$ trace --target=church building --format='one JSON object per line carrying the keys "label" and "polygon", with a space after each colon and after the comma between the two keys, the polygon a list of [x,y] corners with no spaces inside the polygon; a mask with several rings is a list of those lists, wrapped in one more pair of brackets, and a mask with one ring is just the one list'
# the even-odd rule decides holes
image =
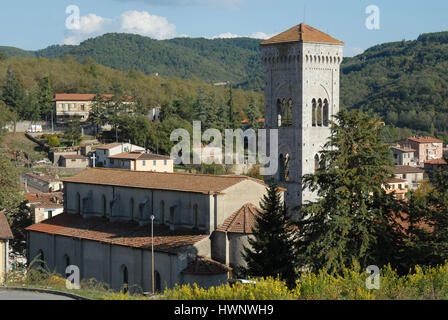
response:
{"label": "church building", "polygon": [[152,284],[151,231],[151,216],[154,215],[155,285],[158,290],[178,284],[193,283],[206,287],[227,281],[232,269],[245,265],[240,250],[245,245],[254,225],[254,217],[260,213],[257,207],[266,191],[265,182],[243,176],[221,176],[147,172],[97,168],[92,168],[64,180],[64,213],[28,228],[28,262],[39,256],[49,268],[63,274],[67,266],[74,265],[79,267],[82,279],[93,279],[110,284],[112,288],[119,289],[124,285],[141,287],[146,291],[151,291]]}
{"label": "church building", "polygon": [[[343,58],[343,47],[344,43],[312,27],[302,23],[261,43],[262,51],[262,58],[265,68],[265,129],[278,129],[278,157],[279,169],[274,177],[281,187],[286,188],[285,201],[289,210],[294,212],[304,203],[315,200],[316,195],[308,190],[303,190],[301,180],[304,175],[312,173],[319,167],[320,157],[320,152],[330,136],[330,121],[339,111],[340,66]],[[265,177],[268,182],[272,177]]]}

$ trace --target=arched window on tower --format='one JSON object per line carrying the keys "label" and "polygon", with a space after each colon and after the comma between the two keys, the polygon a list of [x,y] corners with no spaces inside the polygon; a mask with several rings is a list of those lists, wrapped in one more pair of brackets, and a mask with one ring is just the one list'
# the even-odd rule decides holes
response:
{"label": "arched window on tower", "polygon": [[277,124],[279,128],[280,126],[281,128],[283,119],[282,116],[283,116],[282,109],[282,103],[280,99],[278,99],[277,102]]}
{"label": "arched window on tower", "polygon": [[318,100],[317,113],[317,126],[322,126],[322,100],[320,99]]}
{"label": "arched window on tower", "polygon": [[317,106],[316,99],[313,99],[312,102],[312,126],[316,126],[317,124],[316,118]]}
{"label": "arched window on tower", "polygon": [[284,181],[285,175],[285,169],[284,164],[285,166],[284,158],[282,154],[280,154],[279,159],[279,179],[280,181]]}
{"label": "arched window on tower", "polygon": [[314,168],[315,174],[319,169],[319,156],[320,155],[316,154],[314,160]]}
{"label": "arched window on tower", "polygon": [[285,106],[285,126],[291,126],[292,124],[292,113],[293,103],[292,99],[290,99],[286,102],[286,99],[285,101],[286,105]]}
{"label": "arched window on tower", "polygon": [[121,276],[123,292],[125,293],[128,292],[129,280],[128,268],[124,265],[122,265],[121,270]]}
{"label": "arched window on tower", "polygon": [[289,182],[290,180],[290,155],[288,154],[287,153],[284,159],[284,181]]}
{"label": "arched window on tower", "polygon": [[330,126],[329,125],[329,104],[327,99],[324,100],[323,109],[323,125],[326,127]]}

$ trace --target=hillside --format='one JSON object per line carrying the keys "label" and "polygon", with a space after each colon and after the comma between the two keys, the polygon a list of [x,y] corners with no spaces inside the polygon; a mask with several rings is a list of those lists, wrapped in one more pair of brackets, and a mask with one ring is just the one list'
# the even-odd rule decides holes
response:
{"label": "hillside", "polygon": [[[448,75],[446,71],[448,67],[448,32],[422,34],[416,41],[403,41],[383,44],[372,47],[356,57],[345,59],[342,65],[341,82],[341,106],[348,108],[361,108],[377,114],[388,123],[399,128],[408,128],[420,133],[433,134],[448,140]],[[73,57],[79,62],[89,65],[94,61],[106,66],[123,71],[141,71],[147,74],[157,73],[166,78],[200,79],[209,83],[230,81],[235,85],[244,89],[263,90],[263,70],[260,53],[260,40],[247,38],[224,39],[182,38],[161,41],[130,34],[108,34],[85,41],[78,46],[54,46],[34,52],[8,47],[0,47],[4,51],[10,56],[57,58],[69,55]]]}
{"label": "hillside", "polygon": [[448,72],[448,31],[439,33],[424,34],[414,41],[404,41],[384,44],[372,47],[356,57],[345,59],[342,69],[341,82],[341,105],[350,108],[361,108],[378,114],[389,124],[401,128],[409,128],[413,130],[437,135],[446,140],[448,139]]}
{"label": "hillside", "polygon": [[259,44],[261,40],[248,38],[224,39],[180,38],[168,40],[156,40],[138,35],[110,33],[102,36],[84,41],[78,46],[53,46],[33,52],[24,51],[16,48],[4,50],[9,56],[56,58],[60,58],[66,55],[70,55],[80,62],[84,61],[86,57],[92,58],[100,64],[123,71],[139,70],[147,74],[157,73],[163,77],[196,78],[211,83],[229,81],[236,85],[243,84],[245,89],[260,89],[262,74],[262,69]]}

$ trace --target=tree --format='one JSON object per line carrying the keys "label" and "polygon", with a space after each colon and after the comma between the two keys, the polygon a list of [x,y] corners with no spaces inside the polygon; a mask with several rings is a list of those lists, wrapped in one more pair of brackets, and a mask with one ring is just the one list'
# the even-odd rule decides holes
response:
{"label": "tree", "polygon": [[256,228],[253,235],[249,240],[250,247],[245,247],[243,251],[243,256],[247,264],[247,268],[242,268],[241,272],[245,275],[251,276],[276,277],[278,276],[287,283],[289,287],[293,287],[297,276],[296,269],[296,263],[294,239],[294,232],[286,216],[286,209],[283,205],[277,183],[272,182],[260,205],[263,211],[256,220]]}
{"label": "tree", "polygon": [[44,77],[38,81],[38,87],[37,100],[38,102],[41,115],[41,118],[47,120],[48,118],[51,114],[53,107],[53,101],[54,94],[49,77]]}
{"label": "tree", "polygon": [[0,182],[1,186],[0,191],[0,211],[5,210],[7,213],[12,210],[18,207],[23,200],[22,191],[19,174],[16,168],[14,167],[9,159],[2,154],[0,157]]}
{"label": "tree", "polygon": [[302,219],[298,223],[298,244],[300,266],[309,268],[314,271],[325,268],[332,273],[339,273],[344,266],[348,266],[356,261],[362,265],[381,265],[389,263],[395,264],[399,248],[401,229],[397,222],[397,216],[400,212],[401,206],[392,194],[387,194],[384,187],[392,174],[387,168],[392,162],[388,147],[382,141],[382,127],[377,124],[377,120],[358,110],[342,111],[336,116],[336,122],[331,122],[331,136],[321,152],[319,165],[314,174],[308,174],[303,177],[303,188],[317,193],[318,200],[304,204],[301,208]]}
{"label": "tree", "polygon": [[34,220],[30,209],[27,205],[27,201],[23,201],[18,207],[13,209],[9,211],[7,215],[14,238],[10,242],[11,247],[13,255],[26,256],[27,240],[27,234],[25,229],[33,224]]}
{"label": "tree", "polygon": [[237,122],[237,117],[234,108],[233,89],[231,84],[229,84],[229,96],[227,104],[228,108],[228,115],[229,117],[228,122],[230,126],[229,130],[230,129],[234,129],[239,128],[239,126]]}
{"label": "tree", "polygon": [[262,117],[261,113],[259,109],[255,104],[255,100],[253,96],[251,96],[249,104],[243,109],[245,113],[248,118],[249,123],[249,127],[255,129],[255,130],[259,129],[260,124],[259,124],[258,120]]}
{"label": "tree", "polygon": [[53,135],[48,138],[48,144],[50,148],[58,147],[60,144],[60,142],[59,138],[55,135]]}
{"label": "tree", "polygon": [[2,90],[1,100],[9,107],[11,111],[16,113],[21,120],[23,116],[22,110],[26,94],[24,89],[21,83],[17,78],[13,71],[11,66],[9,66],[5,77],[5,81]]}
{"label": "tree", "polygon": [[2,51],[0,51],[0,61],[4,61],[8,59],[8,58],[7,54]]}
{"label": "tree", "polygon": [[82,133],[82,129],[79,121],[75,120],[69,120],[66,125],[65,132],[65,133],[66,138],[72,141],[72,146],[74,146],[80,142],[81,141]]}

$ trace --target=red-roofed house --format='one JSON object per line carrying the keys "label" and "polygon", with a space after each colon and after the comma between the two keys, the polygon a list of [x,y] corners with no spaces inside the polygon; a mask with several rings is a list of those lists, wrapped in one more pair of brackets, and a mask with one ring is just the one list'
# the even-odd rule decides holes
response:
{"label": "red-roofed house", "polygon": [[416,164],[422,167],[426,161],[437,159],[441,159],[443,156],[443,141],[432,137],[410,137],[405,141],[400,143],[401,147],[409,148],[415,150],[415,154]]}

